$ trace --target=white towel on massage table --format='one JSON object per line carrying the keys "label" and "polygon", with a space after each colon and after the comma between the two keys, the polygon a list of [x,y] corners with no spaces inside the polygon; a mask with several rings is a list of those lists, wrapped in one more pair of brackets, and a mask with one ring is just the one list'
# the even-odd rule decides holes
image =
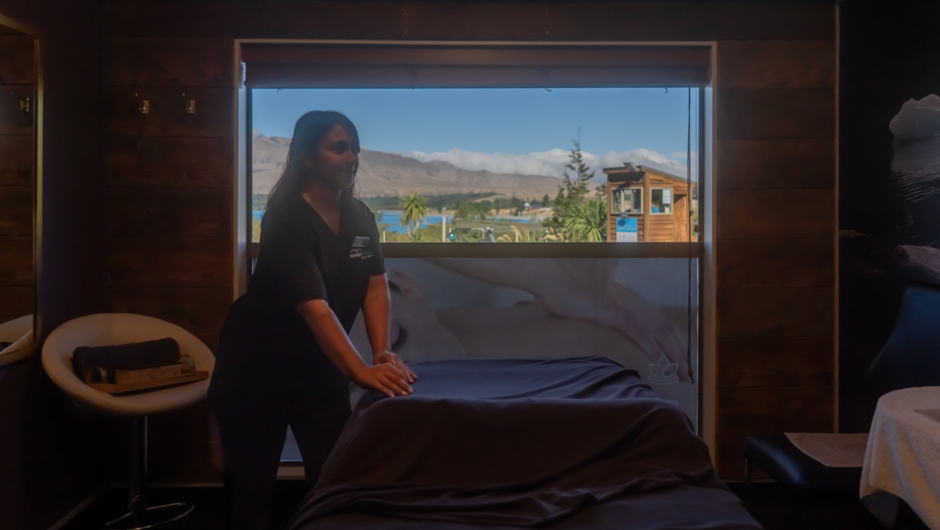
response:
{"label": "white towel on massage table", "polygon": [[885,492],[902,499],[908,503],[914,511],[930,528],[940,529],[940,387],[923,387],[900,390],[886,394],[880,398],[872,424],[863,467],[860,495],[865,503],[883,523],[891,524],[896,516],[896,501],[893,507],[885,501]]}

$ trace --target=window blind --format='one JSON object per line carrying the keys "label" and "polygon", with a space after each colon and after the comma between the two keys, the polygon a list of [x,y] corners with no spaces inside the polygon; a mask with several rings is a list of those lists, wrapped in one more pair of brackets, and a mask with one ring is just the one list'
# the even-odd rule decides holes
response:
{"label": "window blind", "polygon": [[252,88],[516,88],[639,87],[703,86],[708,83],[710,51],[706,46],[613,46],[453,45],[297,44],[245,43],[242,47],[242,59],[245,64],[245,85]]}

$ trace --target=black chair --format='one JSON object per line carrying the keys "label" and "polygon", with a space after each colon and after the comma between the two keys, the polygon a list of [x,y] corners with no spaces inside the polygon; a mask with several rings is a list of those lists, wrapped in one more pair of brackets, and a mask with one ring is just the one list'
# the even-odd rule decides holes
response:
{"label": "black chair", "polygon": [[[873,414],[878,398],[891,391],[907,388],[940,385],[940,287],[912,282],[906,288],[896,323],[887,342],[870,365],[865,380],[868,408]],[[744,445],[746,483],[751,481],[751,465],[756,463],[776,481],[809,494],[845,494],[858,495],[862,468],[833,468],[823,465],[794,446],[784,434],[749,436]]]}

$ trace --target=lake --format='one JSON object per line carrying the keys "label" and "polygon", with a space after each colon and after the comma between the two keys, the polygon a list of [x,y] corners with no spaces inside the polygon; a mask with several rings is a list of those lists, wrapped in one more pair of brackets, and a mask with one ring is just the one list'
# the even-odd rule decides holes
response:
{"label": "lake", "polygon": [[[398,233],[407,233],[407,227],[402,223],[401,219],[402,211],[398,210],[381,210],[382,218],[380,222],[388,225],[387,231]],[[428,215],[424,222],[420,224],[420,228],[425,228],[429,225],[440,224],[444,215]],[[495,220],[525,223],[531,222],[529,218],[510,218],[500,217]],[[263,210],[253,210],[254,217],[261,221]],[[453,223],[453,216],[448,214],[447,219],[448,224]]]}

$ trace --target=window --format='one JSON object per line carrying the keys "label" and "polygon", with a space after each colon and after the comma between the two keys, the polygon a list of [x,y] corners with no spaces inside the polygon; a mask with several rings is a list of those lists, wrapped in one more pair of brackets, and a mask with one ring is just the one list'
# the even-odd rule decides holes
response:
{"label": "window", "polygon": [[[690,148],[691,163],[686,159],[690,126],[698,137],[700,88],[708,82],[709,48],[702,46],[415,45],[250,43],[242,45],[249,113],[248,132],[252,146],[250,175],[251,241],[258,241],[260,220],[268,192],[282,171],[295,119],[308,109],[343,110],[360,129],[363,149],[358,180],[360,196],[376,213],[385,242],[612,242],[612,217],[624,212],[642,216],[646,200],[638,190],[627,189],[608,196],[608,170],[647,166],[672,174],[697,178],[696,143]],[[565,172],[576,184],[571,201],[572,189],[564,184]],[[609,196],[619,204],[606,204]],[[572,154],[582,158],[574,165]]]}
{"label": "window", "polygon": [[[251,89],[253,242],[260,239],[260,221],[269,192],[284,170],[294,124],[301,114],[312,109],[342,110],[359,129],[361,144],[359,171],[356,178],[359,196],[375,213],[383,243],[417,242],[428,243],[493,242],[502,243],[559,242],[614,242],[608,215],[642,215],[646,207],[642,184],[633,179],[644,173],[640,169],[616,183],[608,173],[647,167],[665,174],[685,175],[689,89],[669,90],[646,88],[527,88],[319,89]],[[659,212],[666,213],[669,190],[655,192]],[[614,187],[608,206],[607,186]],[[627,127],[624,116],[632,117]]]}
{"label": "window", "polygon": [[650,188],[650,211],[651,215],[658,215],[672,214],[673,210],[673,197],[672,188]]}
{"label": "window", "polygon": [[622,213],[633,214],[642,214],[642,188],[623,188],[612,190],[611,207],[610,214],[617,215]]}

